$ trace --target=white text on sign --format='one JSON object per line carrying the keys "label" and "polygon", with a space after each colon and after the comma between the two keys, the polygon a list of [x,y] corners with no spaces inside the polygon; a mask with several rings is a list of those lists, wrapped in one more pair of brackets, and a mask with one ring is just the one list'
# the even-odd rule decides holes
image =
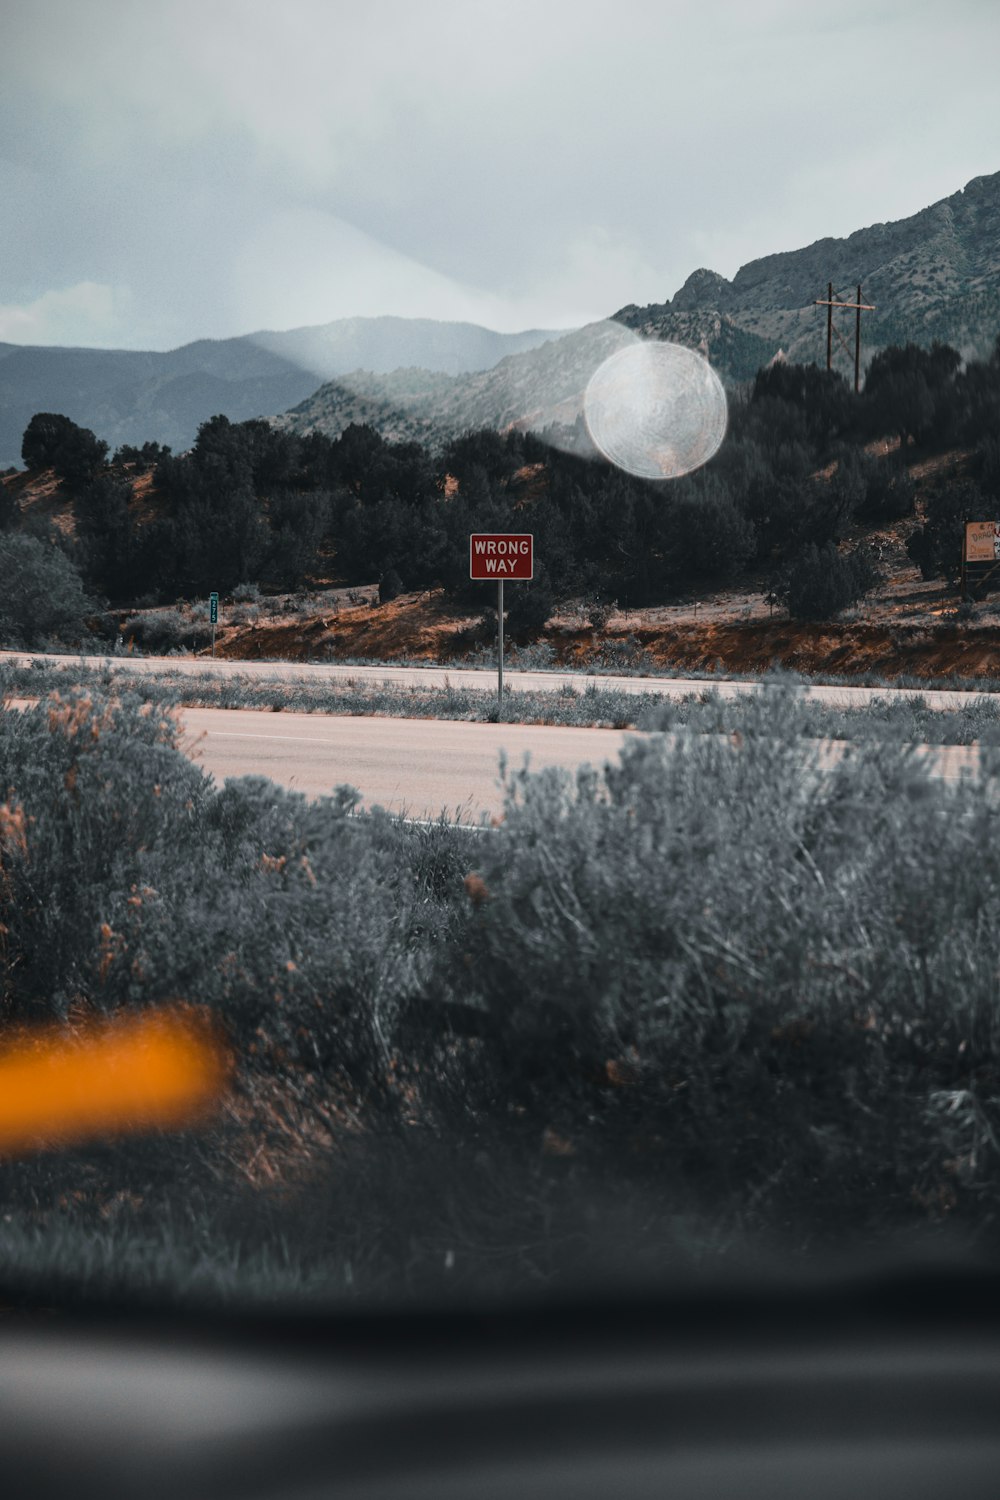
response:
{"label": "white text on sign", "polygon": [[473,534],[470,538],[470,578],[482,580],[508,578],[520,580],[530,580],[533,575],[533,537],[529,534]]}

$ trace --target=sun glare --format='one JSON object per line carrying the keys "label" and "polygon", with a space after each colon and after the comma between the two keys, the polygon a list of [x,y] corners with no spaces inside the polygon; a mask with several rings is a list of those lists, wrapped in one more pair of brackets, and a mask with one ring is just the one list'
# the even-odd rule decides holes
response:
{"label": "sun glare", "polygon": [[607,459],[628,472],[645,479],[677,478],[703,465],[714,455],[724,438],[727,422],[726,396],[719,377],[704,358],[690,349],[668,342],[652,341],[633,344],[615,352],[598,367],[587,385],[583,411],[592,440]]}

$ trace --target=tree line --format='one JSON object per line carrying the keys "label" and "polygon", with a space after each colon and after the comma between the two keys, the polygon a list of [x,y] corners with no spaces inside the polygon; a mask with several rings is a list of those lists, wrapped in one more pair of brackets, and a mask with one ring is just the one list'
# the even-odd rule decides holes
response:
{"label": "tree line", "polygon": [[[926,572],[945,571],[955,562],[961,515],[991,517],[1000,469],[1000,338],[989,360],[966,363],[948,345],[891,347],[875,355],[857,396],[838,373],[776,361],[731,397],[728,436],[710,464],[681,480],[653,482],[633,478],[598,458],[573,453],[573,432],[470,431],[434,454],[416,443],[391,443],[370,426],[352,425],[338,438],[290,432],[262,420],[235,423],[219,415],[202,424],[192,451],[178,456],[154,443],[121,448],[109,458],[107,445],[60,414],[38,413],[25,430],[21,456],[28,469],[52,468],[72,500],[76,538],[58,542],[88,591],[114,605],[173,602],[255,581],[276,590],[299,588],[315,577],[366,585],[378,579],[383,600],[401,591],[441,587],[454,602],[485,603],[481,588],[467,579],[470,531],[534,532],[537,580],[516,590],[516,608],[539,619],[560,599],[584,596],[630,606],[653,604],[746,577],[775,590],[800,613],[808,613],[815,590],[800,587],[804,570],[821,578],[846,567],[822,608],[841,608],[843,592],[863,592],[877,576],[863,553],[844,559],[836,548],[853,526],[893,521],[913,513],[914,489],[905,462],[909,447],[968,449],[967,478],[932,500],[926,525],[916,531],[909,547]],[[6,490],[0,527],[25,529],[10,490]],[[895,453],[876,456],[864,450],[874,439],[899,439]],[[136,503],[136,480],[151,473],[151,504]]]}

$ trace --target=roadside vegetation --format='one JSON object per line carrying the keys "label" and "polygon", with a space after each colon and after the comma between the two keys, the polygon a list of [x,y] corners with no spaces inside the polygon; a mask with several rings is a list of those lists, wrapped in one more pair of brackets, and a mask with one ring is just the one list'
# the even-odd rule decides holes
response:
{"label": "roadside vegetation", "polygon": [[493,688],[403,686],[360,679],[321,682],[271,680],[247,674],[156,671],[156,676],[73,664],[55,666],[40,658],[25,667],[0,663],[0,693],[6,698],[34,698],[52,691],[86,689],[151,705],[403,718],[431,718],[490,723],[509,723],[704,733],[757,732],[778,704],[789,730],[806,739],[859,740],[948,745],[991,745],[1000,741],[1000,694],[969,694],[969,703],[947,711],[930,706],[919,691],[874,696],[863,708],[839,707],[808,699],[797,690],[805,685],[792,676],[774,672],[760,682],[759,696],[725,697],[709,677],[697,690],[676,697],[654,688],[638,693],[600,686],[581,675],[575,682],[536,690],[507,689],[501,706]]}
{"label": "roadside vegetation", "polygon": [[255,778],[216,788],[179,751],[167,703],[143,699],[65,685],[27,711],[0,710],[0,910],[4,1024],[9,1028],[183,1002],[208,1009],[222,1027],[236,1063],[235,1081],[219,1118],[200,1133],[148,1136],[0,1163],[0,1283],[58,1299],[59,1277],[97,1291],[125,1287],[176,1296],[450,1297],[660,1280],[753,1255],[800,1263],[847,1247],[905,1247],[937,1236],[995,1251],[1000,1208],[1000,801],[993,794],[1000,753],[986,750],[981,782],[937,782],[908,746],[863,743],[831,771],[814,768],[801,705],[780,694],[739,706],[703,705],[730,733],[636,739],[610,774],[508,773],[505,817],[489,832],[360,813],[349,788],[316,803]]}

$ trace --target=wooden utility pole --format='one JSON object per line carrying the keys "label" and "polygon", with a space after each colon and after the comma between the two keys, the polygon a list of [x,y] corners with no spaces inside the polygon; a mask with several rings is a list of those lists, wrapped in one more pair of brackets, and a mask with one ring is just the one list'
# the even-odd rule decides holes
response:
{"label": "wooden utility pole", "polygon": [[828,371],[832,369],[833,338],[834,333],[849,357],[852,351],[833,321],[833,310],[835,306],[856,311],[854,357],[854,387],[856,394],[860,388],[861,312],[865,310],[875,310],[875,305],[863,303],[861,299],[862,293],[861,284],[857,286],[856,302],[852,303],[843,301],[834,295],[832,281],[828,285],[828,299],[815,299],[815,305],[825,306],[827,310],[827,354],[826,367]]}

